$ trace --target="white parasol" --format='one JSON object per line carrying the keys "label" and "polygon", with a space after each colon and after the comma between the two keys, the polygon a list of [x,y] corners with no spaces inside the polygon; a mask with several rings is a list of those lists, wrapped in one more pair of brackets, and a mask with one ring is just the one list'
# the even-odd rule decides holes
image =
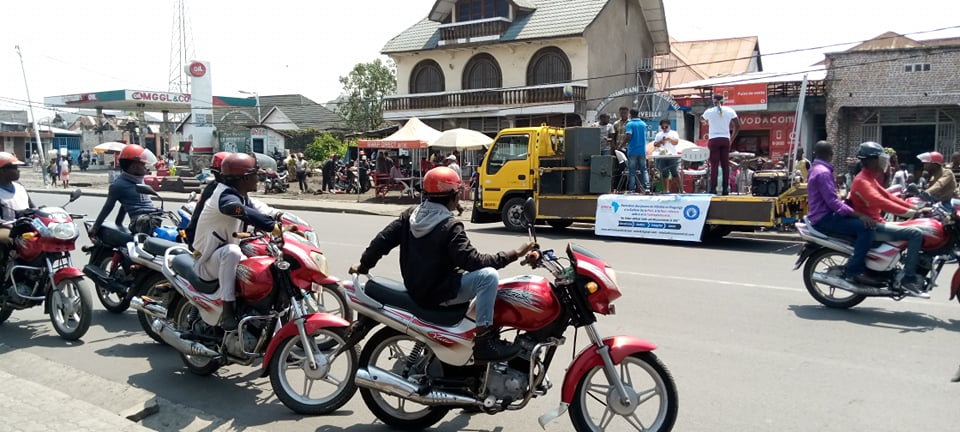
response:
{"label": "white parasol", "polygon": [[107,154],[120,153],[127,144],[119,142],[111,141],[94,146],[92,150],[97,153],[103,154]]}
{"label": "white parasol", "polygon": [[482,133],[473,130],[461,128],[448,130],[443,132],[436,140],[429,144],[429,148],[437,148],[463,150],[477,150],[482,149],[492,144],[493,139]]}

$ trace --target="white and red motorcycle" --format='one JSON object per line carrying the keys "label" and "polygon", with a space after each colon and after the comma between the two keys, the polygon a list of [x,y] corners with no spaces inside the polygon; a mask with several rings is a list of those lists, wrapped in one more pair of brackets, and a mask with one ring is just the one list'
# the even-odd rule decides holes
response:
{"label": "white and red motorcycle", "polygon": [[[472,360],[475,310],[472,303],[434,309],[423,309],[413,301],[401,283],[373,277],[361,285],[358,275],[345,284],[346,294],[359,318],[352,326],[342,350],[350,350],[374,328],[385,325],[367,341],[361,353],[355,381],[368,408],[387,425],[409,429],[427,428],[441,420],[450,409],[461,408],[494,414],[524,408],[532,398],[545,395],[552,386],[547,374],[568,327],[585,329],[590,342],[569,365],[562,383],[560,406],[539,418],[541,426],[568,411],[576,431],[620,430],[671,431],[678,412],[677,388],[668,370],[654,354],[655,344],[632,336],[601,337],[596,326],[597,315],[614,314],[613,301],[621,296],[614,271],[599,257],[577,245],[568,244],[565,259],[537,247],[522,262],[534,268],[544,267],[553,275],[554,281],[532,274],[501,280],[494,311],[494,325],[514,332],[513,342],[523,348],[520,354],[511,360],[478,364]],[[524,207],[525,220],[534,221],[536,212],[532,199]],[[532,224],[528,224],[530,235],[535,239]]]}
{"label": "white and red motorcycle", "polygon": [[[799,235],[806,243],[801,250],[793,270],[803,267],[803,282],[809,293],[820,303],[831,308],[849,308],[858,305],[868,297],[886,297],[901,301],[908,293],[898,288],[897,280],[900,276],[907,247],[907,241],[883,242],[871,248],[867,255],[866,264],[868,273],[878,278],[881,283],[875,286],[856,283],[843,278],[844,268],[853,251],[853,244],[850,240],[833,237],[818,231],[804,219],[804,222],[795,224]],[[960,209],[960,199],[954,199],[951,207],[938,204],[933,207],[930,217],[918,218],[897,223],[918,228],[923,232],[923,240],[917,267],[917,274],[923,282],[922,295],[926,296],[936,285],[937,278],[945,263],[960,255],[960,225],[957,220]],[[960,267],[954,272],[951,284],[951,300],[960,286]]]}

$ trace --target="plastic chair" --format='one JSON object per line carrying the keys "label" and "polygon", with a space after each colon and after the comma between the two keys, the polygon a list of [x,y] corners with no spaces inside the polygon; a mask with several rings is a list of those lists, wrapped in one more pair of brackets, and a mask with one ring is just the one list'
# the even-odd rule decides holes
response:
{"label": "plastic chair", "polygon": [[[694,185],[692,193],[696,193],[698,188],[697,185],[699,184],[701,192],[706,192],[706,186],[705,181],[709,174],[709,167],[706,162],[709,160],[710,152],[708,148],[702,147],[692,147],[683,150],[681,153],[681,159],[684,163],[684,169],[681,170],[681,175],[694,177],[693,185]],[[691,163],[701,163],[701,169],[688,169],[685,165]]]}

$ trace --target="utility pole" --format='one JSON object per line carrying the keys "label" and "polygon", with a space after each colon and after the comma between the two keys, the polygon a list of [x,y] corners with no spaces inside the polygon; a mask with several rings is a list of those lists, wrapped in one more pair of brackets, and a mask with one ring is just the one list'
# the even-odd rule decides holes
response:
{"label": "utility pole", "polygon": [[33,106],[29,91],[28,83],[26,75],[24,63],[19,45],[15,45],[15,49],[17,52],[20,59],[22,72],[23,75],[31,122],[33,126],[34,133],[37,144],[40,168],[41,175],[43,179],[44,185],[50,187],[45,168],[45,150],[42,143],[39,131],[39,125],[33,111]]}

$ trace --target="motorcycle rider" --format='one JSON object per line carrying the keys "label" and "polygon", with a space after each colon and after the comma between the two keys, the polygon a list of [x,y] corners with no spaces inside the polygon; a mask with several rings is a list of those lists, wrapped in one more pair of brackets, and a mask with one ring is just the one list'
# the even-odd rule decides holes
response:
{"label": "motorcycle rider", "polygon": [[854,209],[876,220],[875,239],[879,241],[890,241],[905,240],[909,242],[902,277],[898,286],[913,296],[929,298],[929,295],[921,291],[923,286],[921,279],[915,274],[924,233],[918,228],[906,226],[891,222],[885,222],[880,211],[896,214],[909,219],[918,212],[911,204],[890,194],[878,181],[878,176],[886,170],[885,163],[888,163],[888,156],[880,145],[874,142],[865,142],[860,145],[857,156],[863,164],[863,170],[855,176],[850,189],[850,200]]}
{"label": "motorcycle rider", "polygon": [[467,237],[463,224],[451,213],[459,204],[458,195],[463,186],[459,174],[447,167],[438,167],[427,172],[422,183],[428,201],[406,210],[375,237],[363,253],[359,264],[350,267],[350,274],[365,274],[395,247],[400,246],[400,267],[404,283],[412,298],[420,305],[426,308],[465,303],[476,297],[476,328],[473,351],[475,362],[506,360],[516,355],[521,348],[499,339],[498,332],[493,326],[493,315],[498,286],[498,269],[504,267],[533,249],[533,243],[527,242],[516,250],[499,252],[495,254],[483,254],[476,250]]}
{"label": "motorcycle rider", "polygon": [[878,281],[866,274],[866,256],[874,237],[873,227],[877,224],[873,219],[853,209],[838,197],[833,168],[830,162],[834,155],[832,145],[826,141],[818,141],[814,147],[814,161],[808,175],[808,194],[809,212],[807,218],[816,229],[827,234],[840,236],[851,235],[856,237],[853,252],[845,267],[845,278],[854,282],[875,285]]}
{"label": "motorcycle rider", "polygon": [[234,238],[234,233],[242,231],[245,224],[249,224],[260,230],[280,234],[280,224],[251,205],[247,193],[257,190],[258,172],[258,165],[255,158],[245,153],[231,153],[223,159],[220,172],[221,181],[216,183],[215,189],[202,206],[198,206],[192,220],[197,220],[195,236],[193,241],[194,253],[197,258],[194,267],[199,277],[205,280],[219,280],[220,297],[223,301],[223,312],[221,327],[226,331],[236,330],[238,323],[235,310],[236,287],[236,269],[243,255],[239,246],[239,239]]}
{"label": "motorcycle rider", "polygon": [[11,235],[12,222],[18,218],[24,210],[36,208],[26,190],[18,181],[20,176],[19,167],[24,164],[14,155],[8,152],[0,152],[0,264],[4,269],[8,253],[14,244]]}
{"label": "motorcycle rider", "polygon": [[125,214],[130,216],[129,228],[131,232],[149,234],[163,223],[158,216],[158,210],[147,195],[143,195],[136,191],[136,185],[144,183],[144,177],[146,173],[147,154],[143,147],[133,144],[128,144],[121,151],[119,157],[119,164],[122,171],[109,187],[107,198],[103,208],[97,217],[91,229],[90,236],[95,236],[105,219],[113,210],[118,201],[121,205],[117,219],[118,223],[122,220]]}
{"label": "motorcycle rider", "polygon": [[935,202],[943,202],[948,203],[955,195],[957,187],[956,180],[952,172],[943,168],[944,158],[942,154],[934,151],[921,154],[917,156],[919,160],[923,162],[923,170],[930,173],[930,179],[928,185],[925,190],[926,193],[930,194]]}

